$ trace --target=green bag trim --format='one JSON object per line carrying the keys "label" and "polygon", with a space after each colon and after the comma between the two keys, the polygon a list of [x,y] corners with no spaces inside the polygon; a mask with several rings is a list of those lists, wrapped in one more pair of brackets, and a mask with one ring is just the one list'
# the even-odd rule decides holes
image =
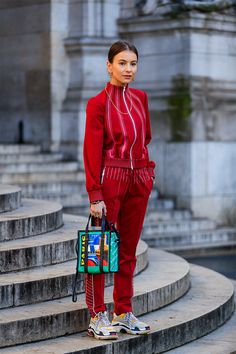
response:
{"label": "green bag trim", "polygon": [[[85,271],[85,255],[86,251],[85,246],[85,237],[86,233],[85,230],[78,230],[77,248],[76,248],[78,260],[77,258],[77,269],[79,273],[85,273],[95,274],[115,272],[119,271],[119,266],[118,247],[119,239],[115,231],[105,231],[106,239],[108,240],[108,244],[106,244],[108,247],[107,257],[103,260],[108,263],[105,265],[103,261],[102,273],[101,269],[98,256],[94,253],[88,257],[88,260],[95,263],[95,265],[87,265],[87,271]],[[94,235],[101,236],[102,232],[99,230],[92,230],[87,233],[88,237]],[[91,245],[94,247],[94,244]]]}

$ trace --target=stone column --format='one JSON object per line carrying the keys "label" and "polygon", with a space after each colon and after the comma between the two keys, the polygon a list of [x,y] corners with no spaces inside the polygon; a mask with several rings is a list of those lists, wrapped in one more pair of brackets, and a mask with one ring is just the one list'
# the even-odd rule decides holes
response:
{"label": "stone column", "polygon": [[68,36],[69,20],[68,12],[69,12],[69,0],[51,0],[50,23],[50,41],[51,45],[50,68],[51,66],[50,75],[50,83],[51,105],[51,150],[56,152],[60,148],[61,134],[61,128],[62,124],[61,119],[61,114],[63,103],[65,99],[69,82],[69,62],[64,45],[64,39]]}
{"label": "stone column", "polygon": [[104,86],[108,78],[106,70],[106,61],[108,48],[113,41],[117,39],[117,35],[116,20],[119,16],[120,0],[113,0],[107,1],[102,0],[98,1],[92,0],[70,0],[69,19],[70,27],[69,34],[64,43],[69,60],[69,68],[70,72],[68,89],[63,107],[62,116],[61,143],[61,147],[68,157],[77,158],[82,169],[83,163],[82,151],[85,121],[85,110],[88,99],[99,92]]}
{"label": "stone column", "polygon": [[[153,140],[150,147],[151,155],[157,162],[157,171],[159,182],[160,193],[164,196],[176,198],[177,206],[191,208],[195,216],[210,216],[220,223],[224,221],[228,208],[236,207],[236,99],[236,19],[234,14],[235,8],[227,2],[203,2],[205,7],[200,9],[197,1],[194,1],[194,9],[189,3],[184,7],[176,4],[161,6],[159,1],[148,1],[143,3],[147,7],[134,6],[132,16],[125,17],[126,12],[122,11],[124,17],[119,19],[119,35],[128,37],[138,46],[140,53],[139,74],[136,81],[137,87],[146,90],[149,94],[153,133]],[[150,12],[143,13],[145,9]],[[123,6],[127,6],[125,0]],[[226,7],[221,4],[227,3]]]}

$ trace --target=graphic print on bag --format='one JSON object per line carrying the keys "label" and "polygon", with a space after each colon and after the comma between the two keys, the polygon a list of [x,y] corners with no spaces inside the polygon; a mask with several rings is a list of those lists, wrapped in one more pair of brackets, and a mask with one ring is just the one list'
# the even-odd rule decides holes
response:
{"label": "graphic print on bag", "polygon": [[76,252],[77,252],[77,268],[78,272],[95,274],[99,273],[103,273],[116,272],[119,270],[119,253],[118,249],[119,237],[118,233],[113,231],[105,231],[102,235],[102,231],[88,231],[87,234],[85,230],[78,230],[78,236]]}
{"label": "graphic print on bag", "polygon": [[[96,266],[100,266],[101,246],[101,240],[100,233],[95,233],[93,234],[89,234],[88,243],[88,260],[87,265],[91,267]],[[108,264],[108,247],[109,249],[108,242],[108,236],[106,233],[104,240],[103,261],[103,266],[107,266]],[[86,246],[85,248],[86,236],[82,234],[81,239],[81,256],[80,265],[83,266],[85,265],[85,256]]]}

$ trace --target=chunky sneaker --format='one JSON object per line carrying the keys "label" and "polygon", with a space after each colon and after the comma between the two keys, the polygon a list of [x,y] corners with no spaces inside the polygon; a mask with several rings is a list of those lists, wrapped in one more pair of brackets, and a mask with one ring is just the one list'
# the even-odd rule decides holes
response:
{"label": "chunky sneaker", "polygon": [[129,312],[118,315],[117,316],[114,312],[114,316],[112,321],[112,325],[116,328],[117,332],[125,332],[131,334],[145,334],[149,332],[150,330],[150,326],[149,326],[145,323],[140,321],[134,316],[132,312]]}
{"label": "chunky sneaker", "polygon": [[117,339],[118,337],[116,329],[112,326],[107,316],[107,312],[106,311],[104,312],[99,312],[95,317],[91,318],[87,333],[88,333],[89,336],[93,336],[98,339]]}

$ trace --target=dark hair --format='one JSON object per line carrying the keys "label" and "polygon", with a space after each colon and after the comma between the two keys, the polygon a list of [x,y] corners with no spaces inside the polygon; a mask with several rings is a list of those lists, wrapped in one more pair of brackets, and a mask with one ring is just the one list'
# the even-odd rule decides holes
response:
{"label": "dark hair", "polygon": [[127,50],[131,51],[136,54],[138,60],[138,51],[136,47],[132,44],[127,41],[120,40],[114,43],[113,43],[109,50],[108,55],[108,60],[111,64],[112,63],[115,56],[121,52]]}

